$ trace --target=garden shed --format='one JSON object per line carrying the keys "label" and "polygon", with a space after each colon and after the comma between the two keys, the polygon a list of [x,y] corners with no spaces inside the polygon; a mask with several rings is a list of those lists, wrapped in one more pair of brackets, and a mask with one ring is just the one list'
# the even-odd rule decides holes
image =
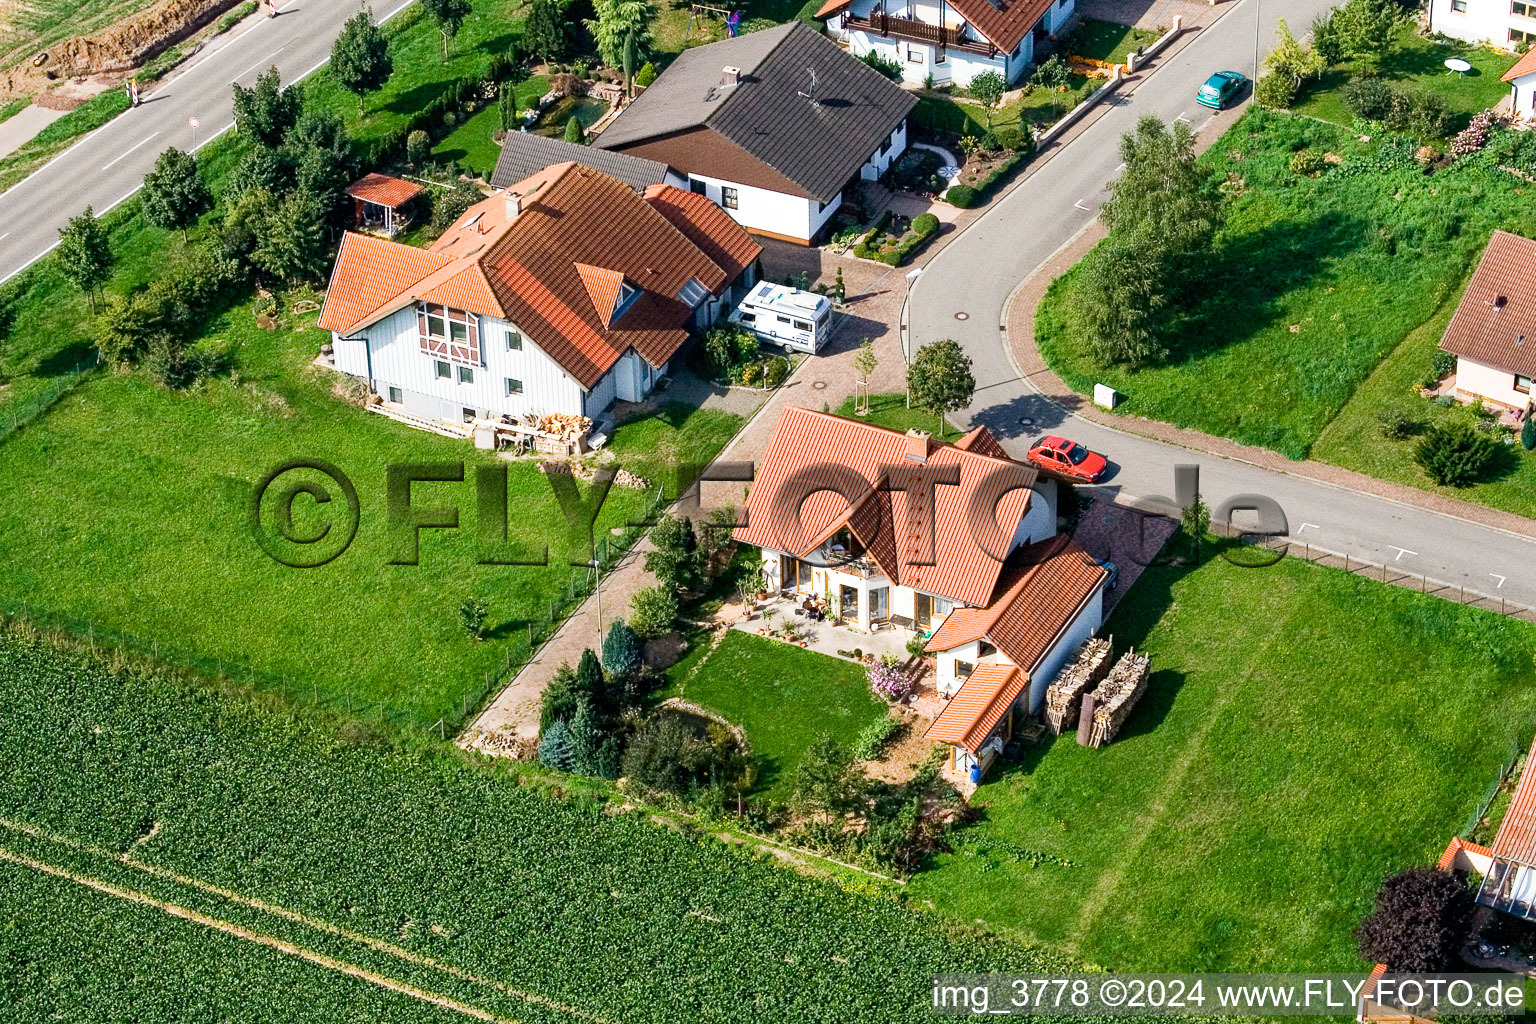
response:
{"label": "garden shed", "polygon": [[397,212],[410,203],[424,190],[422,186],[406,180],[375,172],[368,174],[347,188],[346,193],[355,200],[354,218],[358,228],[377,228],[392,236],[397,229]]}
{"label": "garden shed", "polygon": [[971,776],[977,782],[1011,737],[1017,702],[1028,686],[1029,676],[1016,666],[1005,664],[982,664],[977,666],[934,721],[925,735],[926,740],[950,744],[953,767]]}

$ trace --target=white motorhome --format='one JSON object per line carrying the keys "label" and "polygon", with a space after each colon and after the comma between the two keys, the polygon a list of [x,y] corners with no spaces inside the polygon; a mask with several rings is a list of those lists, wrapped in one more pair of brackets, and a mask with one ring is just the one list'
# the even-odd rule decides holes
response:
{"label": "white motorhome", "polygon": [[797,351],[814,354],[822,347],[831,334],[832,320],[832,303],[827,297],[816,293],[765,281],[755,285],[729,317],[729,321],[752,331],[765,341],[782,347],[787,351]]}

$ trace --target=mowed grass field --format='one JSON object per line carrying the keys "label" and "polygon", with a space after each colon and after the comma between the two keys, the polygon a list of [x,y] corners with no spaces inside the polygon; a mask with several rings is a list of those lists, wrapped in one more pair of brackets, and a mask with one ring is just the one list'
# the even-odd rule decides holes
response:
{"label": "mowed grass field", "polygon": [[668,692],[713,710],[743,729],[763,768],[760,785],[781,795],[786,775],[821,733],[828,733],[846,747],[872,722],[887,714],[887,705],[869,689],[866,670],[857,664],[737,630],[728,630],[721,642],[686,671]]}
{"label": "mowed grass field", "polygon": [[[549,567],[478,565],[474,467],[497,461],[467,444],[406,427],[343,402],[330,392],[335,376],[307,365],[328,335],[309,326],[270,333],[256,328],[249,307],[241,306],[214,323],[209,333],[236,346],[236,378],[218,378],[182,394],[157,388],[138,375],[100,374],[74,390],[38,420],[0,444],[0,468],[8,483],[0,497],[0,549],[19,554],[0,563],[0,603],[22,600],[43,610],[286,678],[301,692],[306,686],[454,723],[479,696],[487,672],[497,669],[566,602],[585,552],[591,508],[564,510],[546,477],[527,459],[509,466],[509,536],[514,557],[537,558],[548,544]],[[332,462],[355,483],[362,512],[356,540],[340,558],[318,569],[292,569],[267,557],[253,539],[247,512],[256,482],[281,462],[315,457]],[[620,426],[613,443],[621,461],[645,477],[663,475],[654,450],[662,446],[686,460],[706,461],[740,426],[732,414],[667,410],[653,421]],[[419,565],[390,565],[399,550],[387,526],[384,485],[387,465],[414,462],[464,462],[465,482],[416,484],[411,495],[416,507],[458,506],[461,529],[422,531]],[[647,494],[614,486],[597,516],[596,538],[642,514]],[[473,641],[458,622],[458,605],[473,592],[490,606],[488,639]],[[319,507],[303,498],[295,505],[302,515]],[[300,533],[320,527],[313,519],[300,519]]]}
{"label": "mowed grass field", "polygon": [[[1115,386],[1126,399],[1119,409],[1303,457],[1361,384],[1409,333],[1432,316],[1461,286],[1495,227],[1530,235],[1536,231],[1536,211],[1524,182],[1498,169],[1488,153],[1464,159],[1430,176],[1410,157],[1384,151],[1390,140],[1362,144],[1344,130],[1312,119],[1252,109],[1202,156],[1228,194],[1221,227],[1186,304],[1168,313],[1168,358],[1140,369],[1099,365],[1070,326],[1067,311],[1074,271],[1055,280],[1036,314],[1036,339],[1046,359],[1071,387],[1086,394],[1097,381]],[[1293,153],[1304,148],[1336,154],[1342,162],[1313,178],[1290,170]]]}
{"label": "mowed grass field", "polygon": [[1455,498],[1469,499],[1524,516],[1536,516],[1536,455],[1517,445],[1499,446],[1493,468],[1478,483],[1466,489],[1435,485],[1415,460],[1414,451],[1420,438],[1416,434],[1400,441],[1384,438],[1377,414],[1386,409],[1400,410],[1421,425],[1477,422],[1470,407],[1458,405],[1448,409],[1422,397],[1418,389],[1431,373],[1432,361],[1459,298],[1459,292],[1423,324],[1410,333],[1400,346],[1364,381],[1346,405],[1322,433],[1312,451],[1312,457],[1377,477],[1408,484]]}
{"label": "mowed grass field", "polygon": [[[0,642],[0,935],[0,999],[8,1021],[149,1024],[192,1021],[434,1024],[475,1019],[532,1024],[721,1022],[928,1021],[932,974],[994,970],[1063,971],[1073,966],[1064,957],[985,934],[893,896],[888,886],[816,879],[787,870],[775,858],[588,797],[547,794],[572,782],[503,761],[473,760],[447,744],[419,750],[341,743],[329,727],[257,710],[243,702],[100,666],[6,634]],[[417,994],[387,991],[344,968],[410,985]],[[232,936],[206,919],[225,922],[250,933]],[[259,944],[258,935],[287,943],[285,949]],[[173,917],[173,905],[204,918]]]}
{"label": "mowed grass field", "polygon": [[1024,764],[993,774],[973,798],[983,820],[959,834],[956,849],[910,882],[910,893],[964,919],[1011,927],[1106,968],[1129,970],[1360,970],[1352,936],[1383,876],[1403,868],[1432,862],[1466,821],[1508,757],[1530,739],[1536,708],[1536,627],[1291,559],[1266,569],[1239,568],[1215,557],[1197,568],[1149,568],[1105,627],[1119,651],[1132,646],[1152,657],[1151,685],[1119,738],[1100,750],[1079,746],[1072,734],[1027,747]]}

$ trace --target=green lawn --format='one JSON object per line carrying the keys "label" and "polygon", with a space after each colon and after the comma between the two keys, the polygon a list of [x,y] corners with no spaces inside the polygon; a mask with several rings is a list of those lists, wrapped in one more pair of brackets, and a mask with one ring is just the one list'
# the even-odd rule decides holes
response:
{"label": "green lawn", "polygon": [[674,673],[675,683],[669,693],[711,709],[742,728],[764,771],[759,785],[781,794],[787,773],[823,731],[848,746],[871,721],[888,713],[886,704],[869,690],[866,670],[855,663],[731,629],[708,656],[693,657],[687,671]]}
{"label": "green lawn", "polygon": [[897,392],[870,395],[870,411],[868,415],[854,415],[855,399],[850,397],[834,410],[834,414],[886,427],[905,431],[913,428],[925,430],[942,440],[953,440],[960,434],[946,422],[942,422],[926,410],[907,408],[905,392]]}
{"label": "green lawn", "polygon": [[1506,447],[1483,481],[1470,488],[1450,488],[1434,484],[1412,458],[1417,439],[1390,440],[1382,436],[1377,414],[1388,408],[1401,409],[1423,424],[1476,420],[1469,407],[1443,408],[1419,395],[1419,386],[1432,374],[1431,363],[1440,339],[1460,297],[1459,291],[1423,324],[1409,334],[1402,344],[1364,381],[1346,405],[1322,433],[1311,453],[1315,458],[1387,480],[1396,481],[1457,498],[1475,501],[1521,515],[1536,517],[1536,455],[1516,445]]}
{"label": "green lawn", "polygon": [[[1022,123],[1033,125],[1048,125],[1053,123],[1095,89],[1104,84],[1104,80],[1073,74],[1067,92],[1054,94],[1042,88],[1031,88],[1023,97],[994,109],[991,119],[991,128],[1016,127]],[[959,136],[969,135],[980,136],[987,130],[987,117],[985,107],[959,94],[936,92],[919,92],[917,106],[913,114],[914,124],[930,131]]]}
{"label": "green lawn", "polygon": [[[493,102],[467,119],[454,131],[439,142],[432,151],[435,159],[446,162],[452,161],[475,174],[488,179],[500,156],[500,148],[493,139],[493,133],[500,127],[499,110]],[[547,76],[536,75],[516,86],[518,112],[531,108],[547,90]]]}
{"label": "green lawn", "polygon": [[1024,764],[992,775],[975,796],[983,821],[959,834],[956,849],[910,882],[909,894],[962,917],[1010,927],[1106,967],[1133,970],[1361,970],[1352,935],[1382,877],[1400,868],[1432,862],[1473,811],[1509,755],[1529,741],[1536,705],[1536,629],[1522,623],[1290,559],[1268,569],[1245,569],[1214,557],[1198,568],[1149,568],[1105,628],[1120,650],[1132,645],[1152,658],[1152,683],[1120,738],[1101,750],[1079,746],[1071,735],[1026,748]]}
{"label": "green lawn", "polygon": [[1060,51],[1065,55],[1084,57],[1111,63],[1124,63],[1130,53],[1146,46],[1157,39],[1157,32],[1116,23],[1089,18],[1081,21],[1065,41]]}
{"label": "green lawn", "polygon": [[[1394,84],[1438,95],[1457,117],[1455,131],[1464,127],[1472,114],[1490,108],[1509,93],[1509,86],[1500,80],[1518,58],[1514,54],[1466,43],[1442,43],[1419,36],[1412,21],[1404,21],[1395,46],[1381,62],[1380,75]],[[1347,61],[1328,70],[1319,81],[1309,86],[1294,110],[1348,127],[1355,120],[1339,93],[1345,83],[1361,71],[1354,61]],[[1466,75],[1451,74],[1444,66],[1445,59],[1459,56],[1473,65]]]}
{"label": "green lawn", "polygon": [[[1328,424],[1381,362],[1458,290],[1496,226],[1527,235],[1536,230],[1536,213],[1523,182],[1497,169],[1486,154],[1463,159],[1429,177],[1414,162],[1386,165],[1383,140],[1361,144],[1345,131],[1308,118],[1254,109],[1202,156],[1231,192],[1214,248],[1191,295],[1168,319],[1168,359],[1138,370],[1099,366],[1068,324],[1065,309],[1074,271],[1055,281],[1036,313],[1036,339],[1047,361],[1072,388],[1086,394],[1096,382],[1111,384],[1126,397],[1121,410],[1275,449],[1295,458],[1305,457]],[[1291,154],[1304,147],[1337,154],[1344,162],[1314,178],[1290,171]]]}
{"label": "green lawn", "polygon": [[[270,333],[257,328],[247,305],[222,316],[209,333],[236,346],[239,379],[214,379],[187,393],[164,392],[138,376],[102,375],[83,384],[39,420],[0,445],[0,470],[9,482],[0,501],[0,549],[35,553],[0,565],[0,601],[21,599],[48,612],[79,618],[213,659],[248,663],[258,670],[355,699],[391,705],[427,719],[456,721],[484,690],[486,673],[523,654],[527,631],[544,632],[550,612],[566,602],[573,575],[569,560],[583,558],[587,511],[566,519],[545,476],[526,460],[509,468],[510,535],[518,552],[534,557],[548,543],[552,565],[546,568],[476,565],[474,484],[436,483],[413,488],[416,505],[457,504],[462,530],[424,532],[419,566],[387,565],[396,550],[385,522],[383,476],[388,463],[462,460],[471,467],[495,460],[461,443],[413,430],[345,404],[331,394],[333,375],[306,366],[326,335],[308,326]],[[258,551],[245,520],[254,482],[283,460],[318,456],[332,461],[357,484],[362,512],[357,540],[346,553],[322,569],[300,570],[280,566]],[[613,450],[642,476],[661,475],[662,452],[699,462],[716,452],[740,425],[733,414],[668,409],[617,430]],[[473,642],[457,623],[457,606],[471,591],[485,595],[491,608],[491,639]],[[646,494],[614,487],[600,513],[597,536],[641,514]]]}

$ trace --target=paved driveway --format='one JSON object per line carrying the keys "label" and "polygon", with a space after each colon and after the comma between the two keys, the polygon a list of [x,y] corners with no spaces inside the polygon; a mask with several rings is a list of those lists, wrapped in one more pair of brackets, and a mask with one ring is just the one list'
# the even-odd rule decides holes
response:
{"label": "paved driveway", "polygon": [[[1129,501],[1174,494],[1174,465],[1199,465],[1202,490],[1214,506],[1241,494],[1263,494],[1280,503],[1294,539],[1526,605],[1536,605],[1536,539],[1332,484],[1197,452],[1079,418],[1040,396],[1018,372],[1000,326],[1011,292],[1095,219],[1108,181],[1119,171],[1118,140],[1144,114],[1206,126],[1213,114],[1192,101],[1197,88],[1214,69],[1253,72],[1257,0],[1239,0],[1236,6],[1113,102],[1115,106],[1038,166],[1031,175],[935,256],[911,292],[909,319],[912,345],[947,336],[961,343],[973,359],[978,387],[973,405],[959,416],[968,423],[986,423],[1016,457],[1038,433],[1057,429],[1107,455],[1114,474],[1097,491],[1102,498]],[[1326,0],[1270,0],[1262,5],[1261,52],[1270,49],[1274,21],[1282,17],[1299,30],[1330,6]]]}

